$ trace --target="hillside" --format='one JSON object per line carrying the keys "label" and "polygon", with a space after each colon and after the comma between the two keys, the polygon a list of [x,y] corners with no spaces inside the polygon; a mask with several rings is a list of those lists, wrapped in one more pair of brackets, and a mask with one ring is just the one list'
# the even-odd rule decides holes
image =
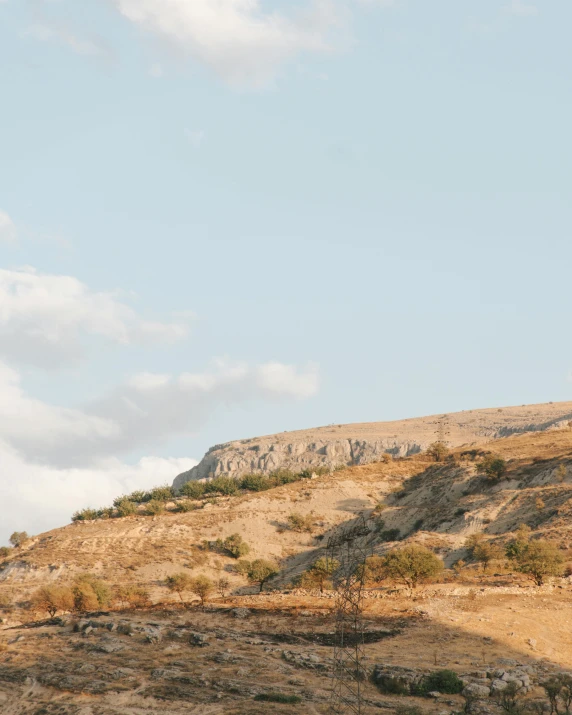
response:
{"label": "hillside", "polygon": [[[99,574],[110,583],[146,587],[154,605],[137,611],[123,610],[91,616],[74,632],[75,619],[68,618],[29,629],[21,623],[31,618],[19,605],[4,610],[0,636],[0,700],[2,714],[146,715],[150,713],[195,714],[291,712],[326,713],[328,705],[332,651],[331,592],[292,590],[291,582],[321,554],[328,537],[340,526],[362,513],[372,526],[374,552],[381,554],[411,541],[428,545],[450,565],[462,558],[471,562],[463,543],[470,534],[481,531],[490,542],[504,543],[521,523],[529,524],[534,534],[556,540],[567,560],[572,542],[572,429],[515,435],[487,443],[485,447],[457,448],[440,464],[423,454],[357,466],[261,492],[204,500],[196,511],[75,523],[35,537],[6,559],[0,570],[0,603],[22,604],[43,583],[69,583],[76,574],[88,571]],[[470,562],[458,578],[449,570],[439,582],[424,588],[412,599],[393,583],[372,590],[367,601],[368,663],[426,673],[437,666],[452,668],[471,683],[478,671],[524,668],[536,682],[555,670],[572,668],[572,639],[562,626],[572,614],[569,579],[560,579],[539,589],[522,575],[508,573],[501,564],[487,574]],[[252,548],[248,558],[273,558],[281,570],[262,595],[231,569],[236,560],[201,545],[238,532]],[[213,594],[206,611],[184,609],[164,585],[165,576],[182,571],[216,578],[227,575],[231,593],[223,597]],[[501,480],[493,483],[475,469],[486,450],[505,458],[508,470]],[[399,701],[367,684],[367,712],[394,711]],[[448,713],[462,707],[457,695],[439,700],[413,699],[425,712]],[[300,706],[256,703],[252,697],[276,690],[302,698]],[[309,516],[312,533],[288,529],[288,516],[294,513]],[[398,541],[387,541],[386,530],[399,529]]]}
{"label": "hillside", "polygon": [[431,443],[444,438],[450,445],[479,444],[518,433],[551,430],[567,427],[572,418],[572,401],[534,405],[476,410],[396,421],[328,426],[230,442],[212,447],[198,465],[176,477],[174,486],[179,487],[188,480],[212,478],[222,474],[237,477],[250,472],[268,473],[280,468],[287,468],[299,471],[312,467],[344,465],[349,466],[365,464],[379,460],[386,452],[397,458],[422,453]]}

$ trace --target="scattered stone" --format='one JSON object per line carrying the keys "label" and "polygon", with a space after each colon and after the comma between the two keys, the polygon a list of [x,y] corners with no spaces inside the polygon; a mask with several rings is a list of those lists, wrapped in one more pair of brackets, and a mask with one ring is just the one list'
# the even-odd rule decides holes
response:
{"label": "scattered stone", "polygon": [[189,640],[190,644],[197,647],[205,647],[210,645],[210,644],[206,637],[202,634],[196,633],[191,633]]}
{"label": "scattered stone", "polygon": [[235,618],[242,619],[248,618],[251,614],[251,611],[246,608],[238,607],[233,609],[232,609],[231,613]]}
{"label": "scattered stone", "polygon": [[482,698],[489,698],[491,690],[488,685],[474,683],[470,683],[465,687],[463,691],[463,695],[479,699]]}

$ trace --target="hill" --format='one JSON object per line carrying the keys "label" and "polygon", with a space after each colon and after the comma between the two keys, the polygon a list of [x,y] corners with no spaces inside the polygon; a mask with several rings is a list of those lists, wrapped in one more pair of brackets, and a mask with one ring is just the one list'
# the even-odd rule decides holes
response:
{"label": "hill", "polygon": [[272,435],[253,439],[239,440],[211,447],[198,465],[176,477],[174,484],[178,489],[185,481],[211,478],[224,474],[236,477],[252,472],[269,473],[277,469],[286,468],[299,471],[303,469],[337,465],[352,466],[378,461],[384,454],[400,457],[421,453],[433,442],[443,439],[453,446],[468,444],[480,444],[513,434],[566,428],[572,419],[572,401],[535,405],[475,410],[396,421],[335,425]]}
{"label": "hill", "polygon": [[[0,569],[0,603],[4,604],[0,634],[0,709],[3,714],[146,715],[150,713],[327,713],[332,657],[331,592],[305,591],[291,585],[323,552],[329,536],[361,514],[371,526],[373,553],[381,554],[413,542],[429,546],[450,566],[462,559],[468,563],[457,576],[450,570],[438,582],[424,587],[412,598],[398,584],[388,583],[369,591],[366,612],[370,671],[380,673],[397,666],[414,675],[447,666],[467,681],[493,693],[487,674],[505,672],[532,679],[530,697],[539,695],[538,683],[549,674],[572,668],[572,640],[563,625],[572,614],[570,586],[565,577],[538,588],[522,574],[511,573],[501,561],[485,573],[465,549],[466,537],[479,532],[487,543],[505,545],[523,522],[532,529],[533,538],[546,537],[557,543],[565,560],[572,559],[572,429],[560,429],[509,436],[480,446],[457,447],[439,462],[424,453],[357,466],[256,493],[203,498],[195,511],[177,514],[173,500],[164,514],[78,522],[35,537],[7,557]],[[138,586],[148,591],[152,604],[134,610],[124,604],[106,613],[42,622],[24,606],[36,588],[49,583],[68,583],[84,572],[96,573],[110,584]],[[228,594],[210,594],[208,609],[186,608],[164,586],[166,576],[180,572],[229,578]],[[273,559],[281,570],[261,594],[232,568],[237,562],[215,543],[237,532],[251,548],[247,559]],[[401,701],[367,683],[367,713],[395,710]],[[424,712],[448,712],[462,708],[457,695],[434,700],[412,699]],[[477,470],[488,452],[505,461],[507,471],[496,481]],[[278,692],[300,700],[300,704],[266,704],[252,699]],[[302,530],[292,529],[291,515],[302,517]],[[493,699],[487,699],[487,712],[496,712]]]}

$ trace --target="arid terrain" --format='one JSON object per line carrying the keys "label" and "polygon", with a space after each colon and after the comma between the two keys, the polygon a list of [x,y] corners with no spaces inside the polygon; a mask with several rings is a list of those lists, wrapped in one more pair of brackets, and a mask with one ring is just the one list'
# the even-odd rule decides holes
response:
{"label": "arid terrain", "polygon": [[[565,568],[572,562],[572,430],[558,418],[558,429],[527,432],[470,446],[456,446],[438,460],[425,452],[348,467],[263,491],[203,499],[188,513],[175,512],[177,498],[167,504],[164,514],[80,521],[29,539],[7,555],[0,566],[0,713],[10,715],[149,715],[153,713],[327,713],[332,683],[334,591],[297,587],[297,578],[323,554],[329,537],[362,515],[370,526],[369,542],[372,554],[383,555],[412,543],[425,545],[444,561],[446,568],[438,577],[411,590],[391,579],[367,587],[365,602],[365,661],[370,679],[364,684],[365,714],[416,706],[423,712],[448,713],[461,711],[467,702],[461,695],[407,696],[385,692],[373,682],[401,667],[407,678],[443,669],[453,670],[464,680],[465,692],[477,694],[472,712],[501,712],[495,696],[508,681],[518,682],[523,697],[532,701],[545,694],[539,684],[555,673],[572,670],[572,584]],[[67,584],[83,573],[97,574],[110,585],[145,588],[151,602],[136,609],[119,603],[99,612],[58,614],[53,620],[27,606],[33,592],[45,584]],[[532,539],[548,539],[559,548],[563,573],[538,586],[523,573],[517,573],[500,554],[522,524],[529,526]],[[247,559],[268,559],[276,564],[280,572],[260,589],[235,570],[236,560],[212,544],[238,533],[251,549]],[[229,581],[225,594],[211,592],[203,611],[188,595],[184,601],[165,587],[166,578],[181,572]],[[498,553],[486,569],[470,556],[465,540],[479,533]],[[499,479],[491,480],[477,467],[489,453],[507,465]],[[300,699],[292,703],[264,702],[259,698],[276,693]],[[292,514],[304,518],[304,530],[292,528]]]}

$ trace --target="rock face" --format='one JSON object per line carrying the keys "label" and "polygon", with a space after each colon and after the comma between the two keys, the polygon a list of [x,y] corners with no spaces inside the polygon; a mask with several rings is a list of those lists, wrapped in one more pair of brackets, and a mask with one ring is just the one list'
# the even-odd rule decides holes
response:
{"label": "rock face", "polygon": [[237,478],[250,472],[269,473],[282,467],[298,471],[326,466],[332,468],[338,465],[359,465],[379,460],[386,453],[399,457],[412,455],[424,450],[433,442],[442,440],[453,446],[468,444],[480,444],[490,440],[524,432],[569,428],[572,418],[572,401],[529,406],[476,410],[391,422],[336,425],[220,444],[210,448],[198,465],[176,477],[173,487],[180,488],[186,481],[209,479],[224,474]]}

